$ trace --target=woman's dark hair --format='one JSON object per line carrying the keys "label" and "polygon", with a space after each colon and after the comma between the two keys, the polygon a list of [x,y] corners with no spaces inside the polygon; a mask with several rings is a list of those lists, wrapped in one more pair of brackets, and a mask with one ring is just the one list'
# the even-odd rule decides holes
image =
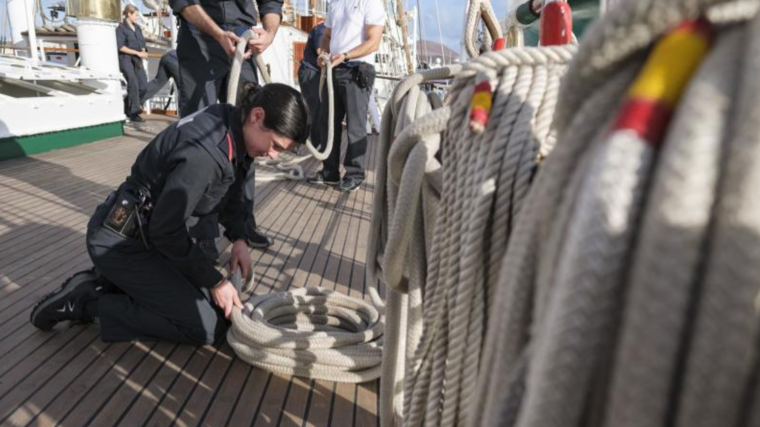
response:
{"label": "woman's dark hair", "polygon": [[262,87],[254,83],[246,83],[241,92],[238,104],[242,110],[243,121],[247,118],[253,108],[260,107],[265,110],[264,127],[292,140],[299,144],[304,144],[309,134],[310,120],[307,107],[302,95],[296,90],[288,85],[277,83],[271,83]]}

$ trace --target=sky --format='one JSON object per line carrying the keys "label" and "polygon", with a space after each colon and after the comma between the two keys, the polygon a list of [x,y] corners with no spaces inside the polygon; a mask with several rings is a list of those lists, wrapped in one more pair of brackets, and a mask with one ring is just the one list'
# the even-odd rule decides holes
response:
{"label": "sky", "polygon": [[[466,4],[467,0],[403,0],[408,10],[419,4],[422,11],[421,17],[422,35],[423,39],[439,42],[441,41],[455,51],[459,51],[462,36]],[[510,0],[492,0],[497,17],[501,20],[506,13]],[[6,0],[0,0],[0,19],[5,20]],[[0,22],[0,29],[5,29],[8,34],[6,22]],[[56,0],[42,0],[45,5],[57,2]],[[439,38],[438,22],[440,22],[441,36]],[[438,15],[436,15],[436,2],[438,6]],[[511,0],[519,4],[520,0]]]}

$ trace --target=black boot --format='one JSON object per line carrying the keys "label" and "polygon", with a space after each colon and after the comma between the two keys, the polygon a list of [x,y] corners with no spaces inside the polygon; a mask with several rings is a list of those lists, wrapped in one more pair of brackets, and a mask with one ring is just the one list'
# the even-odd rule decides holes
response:
{"label": "black boot", "polygon": [[247,242],[250,247],[260,249],[265,249],[273,245],[274,242],[273,239],[263,234],[259,228],[255,228],[249,227],[246,233]]}
{"label": "black boot", "polygon": [[34,326],[44,331],[49,331],[58,323],[62,321],[71,321],[89,323],[94,320],[85,312],[85,306],[88,302],[97,300],[104,291],[100,278],[100,274],[94,269],[78,272],[64,282],[61,288],[44,296],[31,311],[30,320]]}

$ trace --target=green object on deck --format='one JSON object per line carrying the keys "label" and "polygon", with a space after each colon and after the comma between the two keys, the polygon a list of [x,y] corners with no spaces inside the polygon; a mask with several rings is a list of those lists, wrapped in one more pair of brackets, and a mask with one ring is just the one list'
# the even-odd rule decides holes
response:
{"label": "green object on deck", "polygon": [[0,160],[12,159],[45,152],[58,149],[70,147],[123,135],[123,122],[114,122],[100,125],[32,135],[11,137],[0,139]]}

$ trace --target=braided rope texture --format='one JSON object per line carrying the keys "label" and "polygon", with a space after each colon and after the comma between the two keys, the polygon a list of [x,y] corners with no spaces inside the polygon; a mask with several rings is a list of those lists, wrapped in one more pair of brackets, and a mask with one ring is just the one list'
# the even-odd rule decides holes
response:
{"label": "braided rope texture", "polygon": [[334,291],[314,287],[250,297],[242,310],[234,309],[232,315],[232,325],[227,334],[228,343],[241,359],[254,366],[276,373],[333,381],[355,383],[370,381],[380,377],[382,354],[383,317],[374,306],[364,301],[346,296]]}
{"label": "braided rope texture", "polygon": [[[473,412],[472,425],[536,427],[541,426],[696,426],[757,425],[758,334],[760,330],[755,306],[760,284],[760,200],[754,195],[760,182],[760,60],[760,19],[757,15],[759,1],[687,0],[638,0],[620,2],[587,33],[563,81],[556,112],[557,144],[538,174],[519,215],[499,275],[487,331],[477,395],[483,396]],[[719,24],[711,51],[689,83],[661,146],[647,145],[632,135],[608,132],[624,95],[645,60],[650,45],[677,24],[702,15]]]}
{"label": "braided rope texture", "polygon": [[[484,333],[502,260],[515,220],[522,208],[538,163],[551,149],[555,136],[552,123],[560,80],[577,47],[569,46],[489,52],[458,68],[438,72],[412,75],[399,84],[384,112],[378,159],[376,188],[367,262],[367,282],[385,284],[387,296],[381,393],[381,422],[382,426],[466,425],[475,400]],[[476,80],[485,77],[495,89],[493,108],[486,131],[474,137],[468,131],[469,106]],[[446,106],[430,111],[433,104],[417,86],[429,79],[446,77],[440,74],[455,75]],[[440,149],[441,163],[435,155]]]}

